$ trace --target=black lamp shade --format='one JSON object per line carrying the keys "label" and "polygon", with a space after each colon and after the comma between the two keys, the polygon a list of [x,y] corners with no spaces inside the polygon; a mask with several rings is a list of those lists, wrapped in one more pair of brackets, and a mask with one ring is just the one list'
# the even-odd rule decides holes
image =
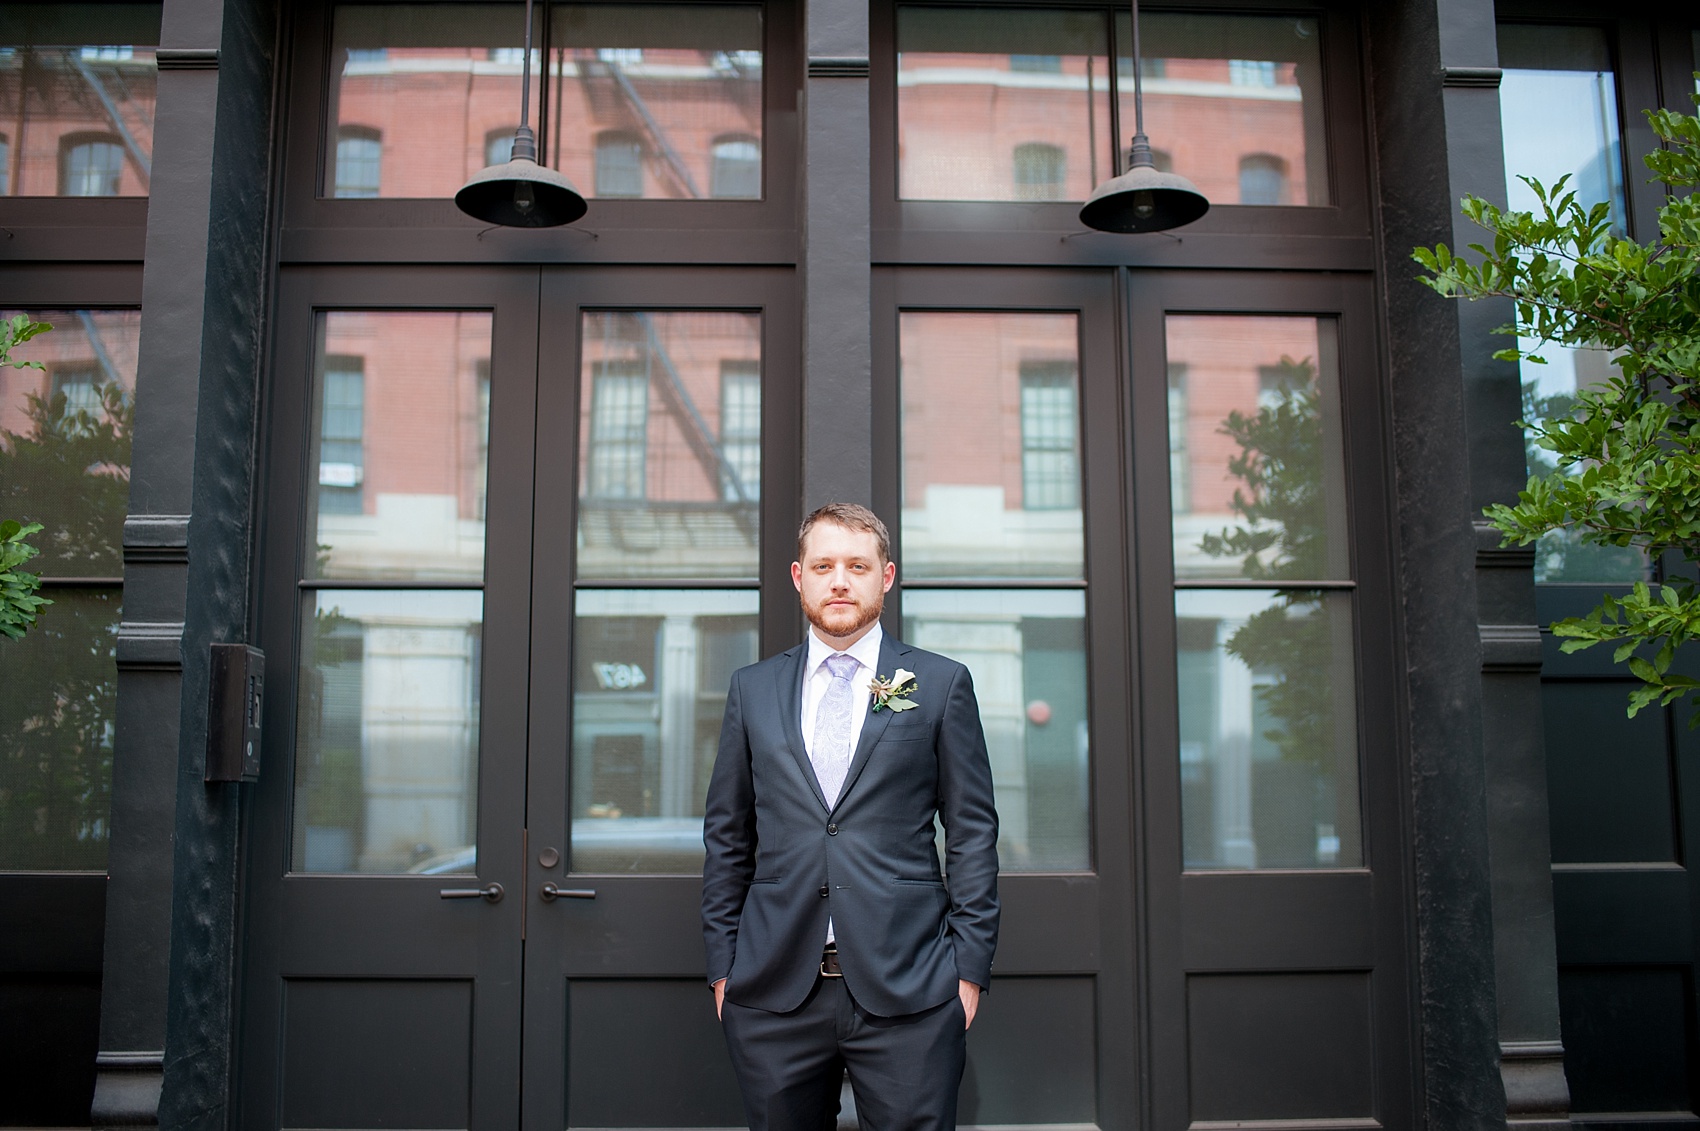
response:
{"label": "black lamp shade", "polygon": [[1080,209],[1080,222],[1091,228],[1105,232],[1130,233],[1163,231],[1194,222],[1209,210],[1209,202],[1188,179],[1177,174],[1159,171],[1150,165],[1136,164],[1133,168],[1099,186]]}
{"label": "black lamp shade", "polygon": [[517,157],[505,163],[485,168],[468,181],[455,195],[455,203],[460,210],[489,224],[514,227],[541,228],[569,224],[583,216],[587,210],[587,202],[566,177],[527,158]]}

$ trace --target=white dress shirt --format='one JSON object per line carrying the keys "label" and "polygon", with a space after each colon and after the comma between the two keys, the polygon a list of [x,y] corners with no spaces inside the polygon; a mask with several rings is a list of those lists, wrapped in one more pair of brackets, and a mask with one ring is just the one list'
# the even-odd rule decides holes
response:
{"label": "white dress shirt", "polygon": [[[871,701],[869,688],[876,672],[883,635],[882,626],[876,621],[871,630],[843,652],[859,662],[851,681],[852,709],[850,743],[852,758],[858,746]],[[832,682],[832,676],[824,661],[839,652],[821,640],[811,626],[809,634],[801,707],[801,728],[806,751],[812,762],[815,722],[820,704]],[[829,917],[825,942],[831,944],[836,940],[833,925]]]}
{"label": "white dress shirt", "polygon": [[[876,622],[870,631],[843,652],[858,661],[858,669],[852,677],[852,710],[850,744],[853,753],[857,748],[871,701],[869,688],[876,674],[883,634],[880,624]],[[801,729],[806,751],[812,759],[816,716],[821,702],[832,681],[831,672],[825,667],[825,660],[836,653],[835,649],[821,640],[811,626],[803,684],[801,710]]]}

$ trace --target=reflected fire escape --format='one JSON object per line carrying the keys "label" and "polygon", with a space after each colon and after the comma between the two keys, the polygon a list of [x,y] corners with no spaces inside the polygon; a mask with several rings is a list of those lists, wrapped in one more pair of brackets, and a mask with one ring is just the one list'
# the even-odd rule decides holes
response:
{"label": "reflected fire escape", "polygon": [[[598,117],[612,117],[604,111],[610,109],[609,86],[618,95],[618,99],[638,120],[649,141],[650,151],[660,156],[665,167],[690,199],[702,199],[702,194],[683,159],[671,142],[666,132],[618,62],[593,49],[581,49],[576,53],[577,72],[584,87],[586,100]],[[607,79],[606,83],[595,82],[597,78]]]}
{"label": "reflected fire escape", "polygon": [[[650,313],[636,312],[629,315],[641,332],[645,377],[648,387],[658,391],[665,411],[676,422],[693,458],[721,494],[723,500],[708,504],[642,499],[587,498],[582,502],[587,511],[603,511],[611,539],[622,552],[649,552],[658,548],[654,527],[664,512],[719,512],[727,515],[744,541],[753,546],[758,532],[757,499],[735,464],[727,457],[721,439],[711,430],[684,381]],[[686,523],[681,526],[687,544],[694,541],[694,524]],[[635,518],[648,538],[641,537],[627,522]]]}

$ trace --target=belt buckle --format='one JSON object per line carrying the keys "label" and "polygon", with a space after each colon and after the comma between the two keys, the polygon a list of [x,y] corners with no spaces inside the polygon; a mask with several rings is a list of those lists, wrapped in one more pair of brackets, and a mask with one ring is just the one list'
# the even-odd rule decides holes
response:
{"label": "belt buckle", "polygon": [[[824,950],[820,965],[820,973],[823,978],[842,978],[843,974],[837,960],[837,952],[836,948]],[[832,964],[832,969],[828,968],[829,957]]]}

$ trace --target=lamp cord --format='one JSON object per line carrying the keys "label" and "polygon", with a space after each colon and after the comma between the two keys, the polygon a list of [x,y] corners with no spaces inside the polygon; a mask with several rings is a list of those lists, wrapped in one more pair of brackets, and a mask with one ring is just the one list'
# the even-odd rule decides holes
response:
{"label": "lamp cord", "polygon": [[526,0],[525,16],[524,53],[522,73],[521,127],[529,128],[529,81],[532,46],[533,0]]}
{"label": "lamp cord", "polygon": [[1141,49],[1138,0],[1131,0],[1132,50],[1132,65],[1135,99],[1136,135],[1144,135],[1143,120]]}

